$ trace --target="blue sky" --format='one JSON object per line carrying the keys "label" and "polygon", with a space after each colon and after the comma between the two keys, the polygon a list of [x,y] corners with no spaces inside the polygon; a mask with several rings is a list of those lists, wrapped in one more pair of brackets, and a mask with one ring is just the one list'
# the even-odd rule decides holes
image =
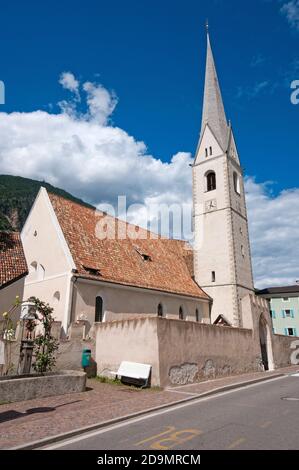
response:
{"label": "blue sky", "polygon": [[115,204],[117,195],[125,194],[130,202],[144,205],[132,212],[132,220],[143,225],[144,208],[154,203],[184,203],[192,205],[190,164],[195,151],[200,130],[206,47],[205,22],[209,17],[211,39],[227,115],[233,125],[243,168],[247,177],[246,186],[255,279],[258,287],[292,283],[299,278],[299,193],[298,174],[299,166],[298,137],[299,107],[291,103],[291,82],[299,79],[299,0],[192,0],[110,1],[95,0],[58,2],[54,1],[2,2],[0,38],[1,49],[0,76],[6,87],[6,104],[0,106],[0,174],[14,174],[48,181],[98,206],[102,202]]}
{"label": "blue sky", "polygon": [[150,153],[167,162],[176,151],[195,152],[200,123],[205,53],[204,19],[209,18],[212,42],[227,113],[234,125],[243,165],[247,174],[255,175],[259,181],[271,180],[275,182],[275,190],[296,186],[299,163],[297,143],[299,108],[290,104],[290,81],[299,77],[298,47],[299,35],[280,11],[283,2],[255,0],[246,3],[235,0],[195,1],[191,0],[133,1],[88,1],[7,2],[1,5],[1,29],[0,33],[1,55],[0,77],[6,84],[6,104],[1,111],[29,111],[48,108],[49,103],[55,104],[62,98],[63,92],[56,81],[63,70],[70,70],[77,76],[86,80],[98,79],[109,89],[114,89],[120,100],[113,117],[114,123],[146,143]]}

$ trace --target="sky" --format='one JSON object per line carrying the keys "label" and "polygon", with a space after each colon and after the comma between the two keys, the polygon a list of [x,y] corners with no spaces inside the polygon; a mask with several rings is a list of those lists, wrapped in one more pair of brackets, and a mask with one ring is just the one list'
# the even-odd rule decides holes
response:
{"label": "sky", "polygon": [[[5,104],[0,106],[0,173],[24,176],[48,181],[96,205],[105,202],[115,204],[117,195],[126,195],[129,203],[150,204],[154,202],[191,204],[191,171],[189,165],[193,158],[200,130],[206,47],[205,22],[209,18],[211,40],[227,115],[232,122],[245,175],[255,282],[257,287],[294,283],[299,277],[299,188],[298,175],[299,165],[298,136],[299,106],[291,103],[291,83],[299,78],[299,0],[254,0],[247,2],[236,0],[189,0],[67,1],[47,1],[7,2],[1,5],[0,55],[0,79],[5,83]],[[142,209],[136,210],[132,217],[136,223],[142,223]]]}

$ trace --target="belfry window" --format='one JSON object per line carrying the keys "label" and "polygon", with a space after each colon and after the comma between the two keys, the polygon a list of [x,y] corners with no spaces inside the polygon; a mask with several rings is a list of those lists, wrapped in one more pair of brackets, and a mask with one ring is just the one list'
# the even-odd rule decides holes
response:
{"label": "belfry window", "polygon": [[208,148],[205,148],[205,156],[207,159],[208,155]]}
{"label": "belfry window", "polygon": [[209,148],[210,152],[210,157],[213,153],[212,147]]}
{"label": "belfry window", "polygon": [[216,282],[216,275],[215,271],[212,271],[211,276],[211,280],[213,283]]}
{"label": "belfry window", "polygon": [[216,176],[215,172],[211,171],[212,172],[207,173],[206,178],[206,184],[207,192],[213,191],[216,190]]}
{"label": "belfry window", "polygon": [[240,179],[237,173],[235,172],[234,171],[233,176],[234,189],[237,194],[240,195],[241,192],[240,187]]}

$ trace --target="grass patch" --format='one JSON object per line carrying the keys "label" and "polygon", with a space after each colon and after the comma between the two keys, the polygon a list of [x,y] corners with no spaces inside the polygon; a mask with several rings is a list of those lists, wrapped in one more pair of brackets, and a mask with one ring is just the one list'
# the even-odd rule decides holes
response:
{"label": "grass patch", "polygon": [[1,401],[0,399],[0,406],[3,405],[9,404],[12,402],[6,401]]}
{"label": "grass patch", "polygon": [[93,379],[101,383],[103,383],[115,385],[122,385],[121,381],[119,379],[115,378],[111,378],[104,376],[97,376]]}

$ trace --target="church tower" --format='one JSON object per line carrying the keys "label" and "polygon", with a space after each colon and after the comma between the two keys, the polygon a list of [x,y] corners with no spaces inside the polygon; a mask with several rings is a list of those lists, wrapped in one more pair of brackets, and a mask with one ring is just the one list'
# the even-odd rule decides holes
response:
{"label": "church tower", "polygon": [[241,299],[246,295],[254,292],[246,206],[243,179],[243,174],[231,124],[227,121],[208,32],[207,39],[207,52],[204,97],[201,132],[193,166],[193,193],[195,242],[194,265],[195,280],[211,297],[213,301],[211,316],[212,323],[221,315],[233,326],[242,327]]}

